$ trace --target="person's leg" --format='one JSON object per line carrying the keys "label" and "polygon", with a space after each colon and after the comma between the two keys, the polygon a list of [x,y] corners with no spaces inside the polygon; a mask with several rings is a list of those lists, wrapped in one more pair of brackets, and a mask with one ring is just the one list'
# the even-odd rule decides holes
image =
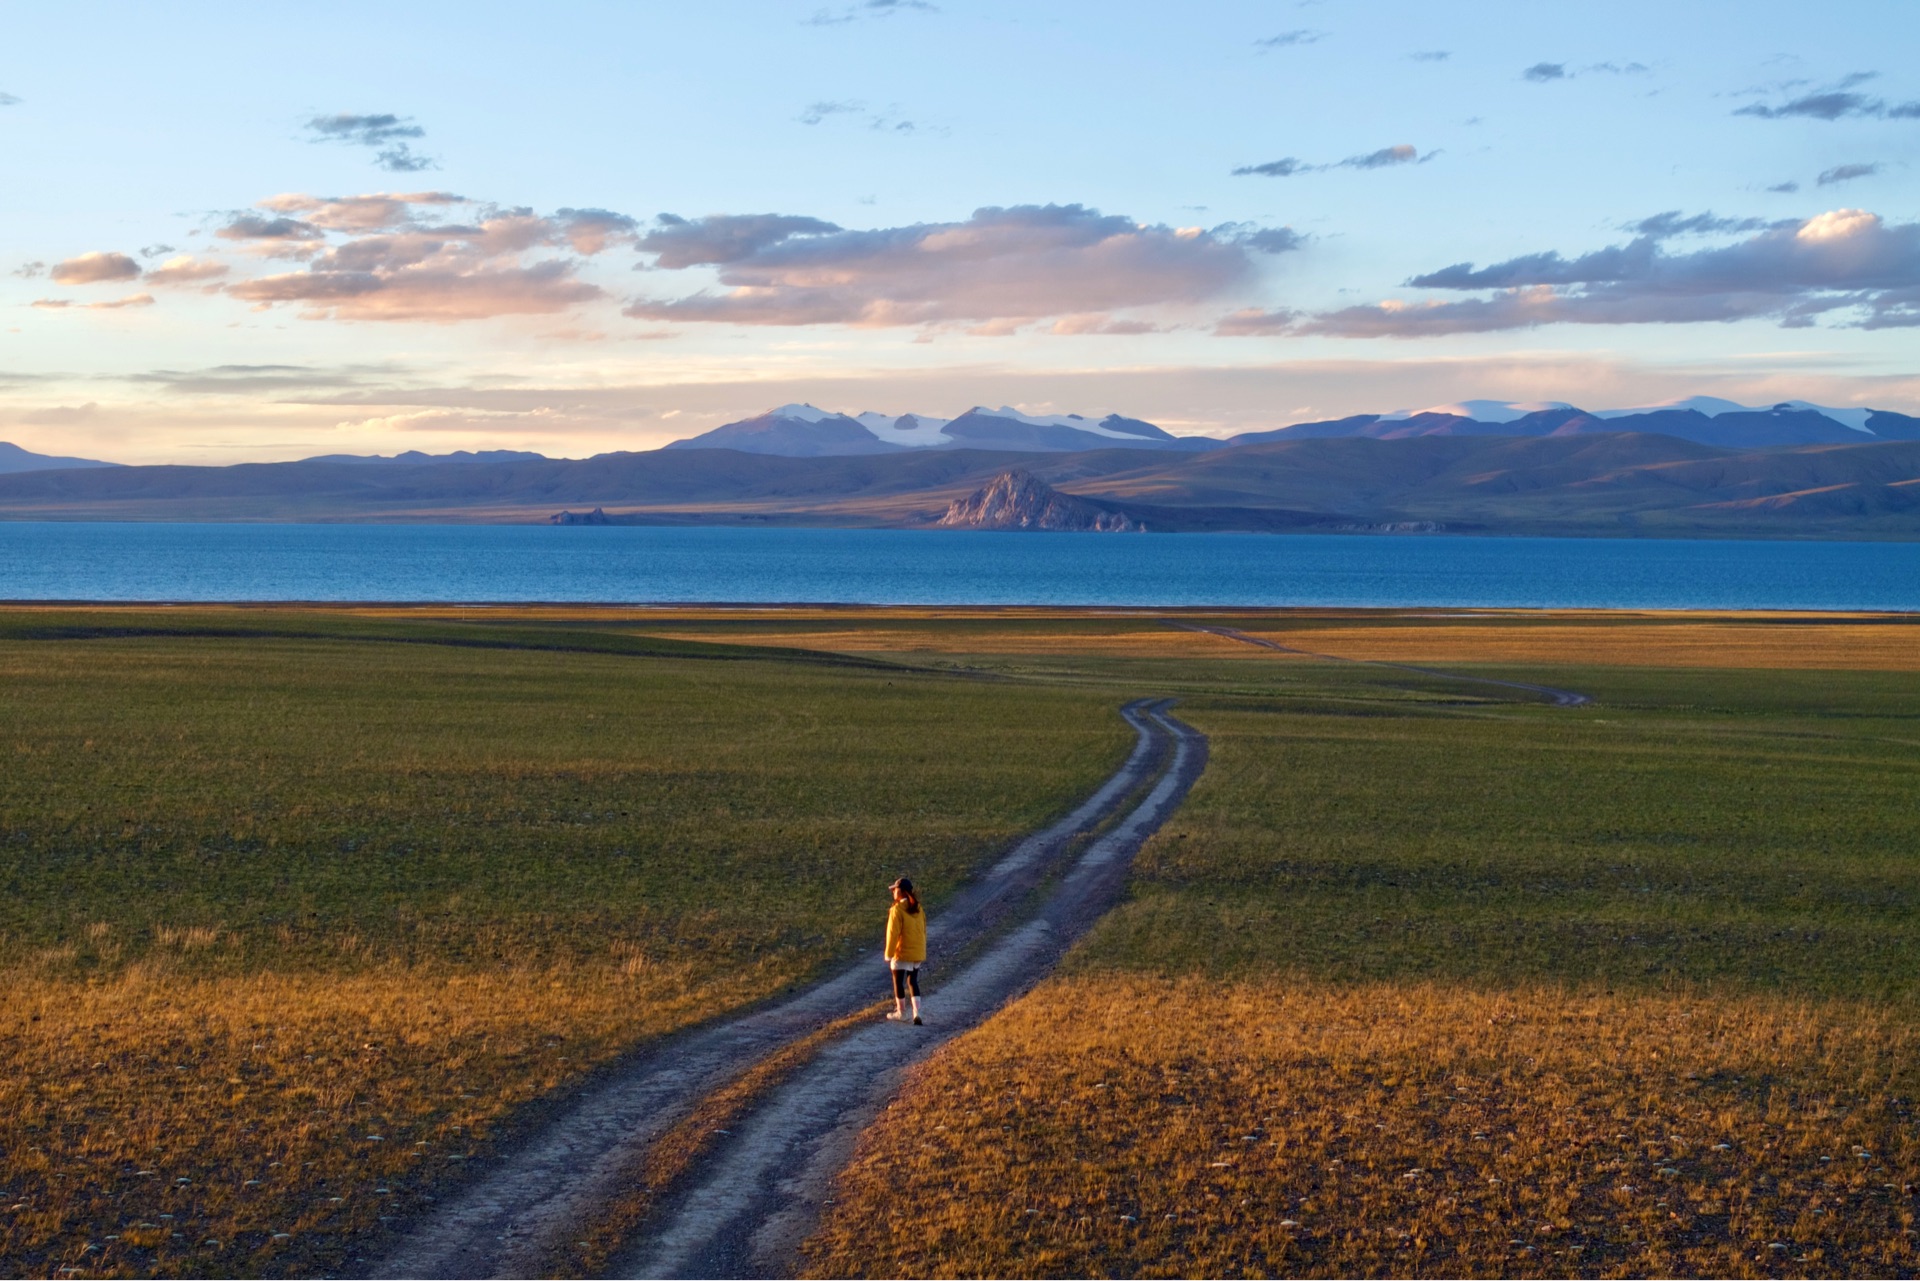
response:
{"label": "person's leg", "polygon": [[920,1008],[920,990],[918,976],[918,967],[906,971],[908,985],[911,993],[912,1015],[912,1022],[917,1025],[922,1023]]}
{"label": "person's leg", "polygon": [[910,972],[898,969],[891,969],[891,974],[894,992],[895,1008],[889,1018],[902,1021],[905,1017],[904,1009],[907,992],[907,984]]}

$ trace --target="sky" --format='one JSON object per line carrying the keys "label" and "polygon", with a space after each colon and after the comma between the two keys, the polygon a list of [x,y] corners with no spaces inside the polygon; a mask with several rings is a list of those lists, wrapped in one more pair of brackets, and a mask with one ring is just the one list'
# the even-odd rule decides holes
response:
{"label": "sky", "polygon": [[1217,434],[1483,397],[1619,408],[1691,395],[1920,410],[1920,69],[1920,4],[1887,2],[1493,3],[989,3],[965,0],[664,4],[150,5],[8,3],[0,70],[0,438],[43,452],[133,462],[222,463],[349,453],[511,448],[572,457],[657,446],[784,403],[948,417],[976,404],[1145,418],[1178,433]]}

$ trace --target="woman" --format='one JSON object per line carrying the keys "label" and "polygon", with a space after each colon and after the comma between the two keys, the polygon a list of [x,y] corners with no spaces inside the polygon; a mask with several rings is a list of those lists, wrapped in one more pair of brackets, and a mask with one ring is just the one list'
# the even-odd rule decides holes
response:
{"label": "woman", "polygon": [[926,917],[909,878],[902,876],[890,886],[893,902],[888,915],[884,954],[892,974],[895,1009],[886,1016],[890,1021],[906,1021],[906,1004],[910,996],[912,1010],[911,1021],[913,1025],[922,1025],[918,971],[926,956]]}

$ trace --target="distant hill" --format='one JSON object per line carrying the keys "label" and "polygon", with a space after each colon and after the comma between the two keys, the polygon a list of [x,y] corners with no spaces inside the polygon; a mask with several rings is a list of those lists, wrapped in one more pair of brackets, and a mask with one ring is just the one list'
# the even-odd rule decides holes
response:
{"label": "distant hill", "polygon": [[1403,416],[1369,415],[1297,424],[1284,428],[1236,436],[1227,443],[1237,445],[1280,440],[1331,438],[1401,439],[1428,436],[1481,436],[1544,437],[1647,432],[1736,450],[1825,443],[1857,443],[1876,439],[1920,439],[1920,420],[1882,411],[1862,411],[1864,430],[1847,425],[1818,408],[1794,402],[1762,410],[1738,408],[1710,414],[1694,406],[1591,413],[1569,405],[1528,411],[1515,417],[1489,420],[1442,411],[1423,411]]}
{"label": "distant hill", "polygon": [[1012,469],[1020,468],[1065,500],[1075,499],[1153,530],[1391,530],[1695,537],[1920,538],[1920,439],[1839,441],[1763,449],[1729,449],[1663,434],[1613,431],[1536,435],[1301,436],[1196,452],[1113,443],[1100,449],[1046,453],[1009,449],[894,449],[870,455],[797,457],[705,447],[609,454],[583,460],[325,462],[52,470],[0,476],[0,519],[546,522],[563,511],[575,514],[563,523],[763,524],[928,527]]}
{"label": "distant hill", "polygon": [[112,468],[120,464],[88,459],[37,454],[8,442],[0,441],[0,474],[83,468]]}
{"label": "distant hill", "polygon": [[500,462],[545,460],[545,456],[536,452],[510,450],[458,451],[437,455],[411,450],[390,456],[338,454],[317,456],[300,461],[314,463],[405,465],[475,462]]}

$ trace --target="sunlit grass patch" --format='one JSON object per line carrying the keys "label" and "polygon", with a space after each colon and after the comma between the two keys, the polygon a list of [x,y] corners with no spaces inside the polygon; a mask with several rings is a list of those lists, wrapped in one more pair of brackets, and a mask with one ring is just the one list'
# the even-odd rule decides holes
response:
{"label": "sunlit grass patch", "polygon": [[241,977],[193,977],[158,959],[93,983],[9,972],[0,1023],[0,1172],[0,1257],[16,1275],[73,1267],[88,1275],[232,1275],[331,1272],[346,1268],[386,1222],[424,1208],[428,1194],[469,1161],[486,1156],[498,1123],[517,1106],[561,1087],[627,1044],[749,1000],[755,992],[793,976],[803,959],[768,957],[719,976],[659,965],[635,976],[622,966],[450,971],[437,967],[348,974],[256,973]]}
{"label": "sunlit grass patch", "polygon": [[1268,978],[1231,984],[1113,974],[1054,980],[914,1073],[888,1117],[867,1136],[809,1257],[815,1275],[1900,1275],[1915,1270],[1920,1141],[1913,1128],[1920,1045],[1913,1011],[1753,996],[1732,999],[1586,994],[1551,988],[1481,991],[1413,982],[1340,986]]}

